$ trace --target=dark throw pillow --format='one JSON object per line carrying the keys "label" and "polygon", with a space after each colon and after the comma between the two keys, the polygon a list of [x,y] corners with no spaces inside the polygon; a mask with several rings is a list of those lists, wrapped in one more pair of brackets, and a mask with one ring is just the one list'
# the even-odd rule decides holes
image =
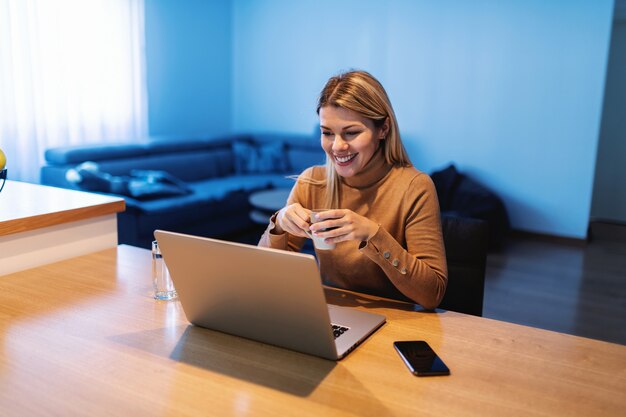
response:
{"label": "dark throw pillow", "polygon": [[90,162],[86,162],[67,172],[66,179],[82,190],[117,194],[131,197],[140,200],[146,200],[171,196],[186,195],[194,191],[182,181],[168,173],[164,171],[140,170],[132,170],[129,176],[114,176],[108,173],[100,171],[97,164]]}
{"label": "dark throw pillow", "polygon": [[236,141],[232,144],[235,162],[235,170],[237,174],[281,173],[288,171],[286,156],[284,150],[284,143],[279,141],[260,143],[256,143],[244,141]]}

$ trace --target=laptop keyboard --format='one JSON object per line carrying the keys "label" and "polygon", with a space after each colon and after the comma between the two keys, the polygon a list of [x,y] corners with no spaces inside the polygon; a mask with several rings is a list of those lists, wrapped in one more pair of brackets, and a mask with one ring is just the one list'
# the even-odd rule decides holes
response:
{"label": "laptop keyboard", "polygon": [[342,326],[334,324],[331,324],[334,336],[335,339],[342,335],[344,333],[349,330],[349,328]]}

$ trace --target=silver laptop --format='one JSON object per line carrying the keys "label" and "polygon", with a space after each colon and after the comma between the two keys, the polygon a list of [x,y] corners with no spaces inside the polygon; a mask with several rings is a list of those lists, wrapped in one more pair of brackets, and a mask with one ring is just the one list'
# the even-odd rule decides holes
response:
{"label": "silver laptop", "polygon": [[334,360],[344,357],[386,321],[384,316],[345,307],[327,305],[316,260],[310,255],[229,242],[158,230],[155,235],[179,296],[180,302],[188,321],[195,325]]}

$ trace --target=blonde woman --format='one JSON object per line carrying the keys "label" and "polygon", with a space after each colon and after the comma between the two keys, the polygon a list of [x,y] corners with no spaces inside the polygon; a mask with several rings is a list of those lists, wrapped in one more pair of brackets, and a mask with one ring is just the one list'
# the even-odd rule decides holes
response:
{"label": "blonde woman", "polygon": [[[321,92],[317,108],[321,132],[321,145],[326,153],[326,165],[309,167],[300,175],[290,194],[286,206],[271,217],[269,225],[258,245],[299,252],[308,236],[307,232],[337,246],[331,250],[316,250],[322,277],[326,285],[397,299],[412,301],[430,310],[438,306],[445,292],[447,281],[445,252],[442,238],[439,207],[435,188],[429,176],[413,168],[402,143],[395,115],[383,86],[369,73],[362,71],[350,71],[329,79]],[[309,220],[312,209],[328,209],[316,215],[318,222],[311,224]]]}

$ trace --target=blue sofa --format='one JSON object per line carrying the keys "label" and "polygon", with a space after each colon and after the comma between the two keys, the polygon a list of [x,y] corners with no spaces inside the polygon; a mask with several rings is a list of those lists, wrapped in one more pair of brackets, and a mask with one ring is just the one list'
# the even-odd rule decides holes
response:
{"label": "blue sofa", "polygon": [[[126,211],[118,215],[118,242],[148,248],[153,238],[153,231],[157,228],[213,237],[227,237],[248,230],[255,225],[249,217],[250,208],[248,197],[252,192],[264,189],[291,187],[295,181],[289,176],[301,173],[306,167],[325,162],[318,135],[284,134],[253,134],[200,138],[155,138],[137,142],[62,147],[49,149],[45,152],[46,165],[41,168],[41,184],[118,195],[126,199]],[[85,181],[86,175],[98,181]]]}

